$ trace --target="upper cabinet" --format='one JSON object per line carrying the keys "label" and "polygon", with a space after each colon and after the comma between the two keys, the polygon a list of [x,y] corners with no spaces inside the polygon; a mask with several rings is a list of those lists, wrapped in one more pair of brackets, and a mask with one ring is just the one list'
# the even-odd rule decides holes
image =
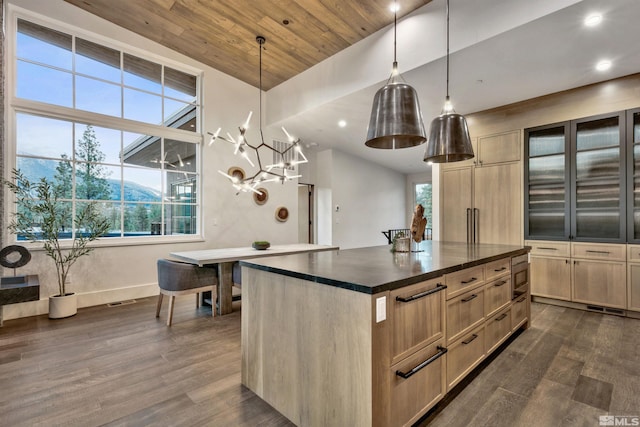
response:
{"label": "upper cabinet", "polygon": [[626,242],[626,217],[625,112],[617,112],[525,130],[525,239],[590,241],[595,242]]}
{"label": "upper cabinet", "polygon": [[441,169],[456,169],[464,167],[473,166],[479,167],[511,162],[517,162],[521,160],[521,146],[520,142],[521,134],[522,133],[518,130],[508,132],[475,138],[471,139],[474,153],[474,158],[460,162],[446,163],[441,163]]}

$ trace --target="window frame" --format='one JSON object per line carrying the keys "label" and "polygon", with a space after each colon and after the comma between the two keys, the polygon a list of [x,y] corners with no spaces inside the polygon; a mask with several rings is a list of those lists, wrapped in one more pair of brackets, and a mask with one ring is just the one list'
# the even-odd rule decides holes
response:
{"label": "window frame", "polygon": [[[12,5],[7,5],[7,25],[5,58],[7,75],[5,87],[5,106],[7,113],[7,122],[4,147],[5,155],[5,178],[9,178],[11,170],[17,166],[17,117],[20,113],[67,121],[76,124],[89,124],[95,127],[102,127],[119,131],[158,136],[167,140],[171,139],[182,142],[195,144],[196,155],[195,174],[197,197],[192,209],[197,209],[196,233],[188,235],[170,235],[126,236],[123,229],[121,236],[102,238],[94,242],[92,246],[120,246],[203,241],[202,161],[203,143],[202,127],[203,71],[178,62],[81,29],[16,7]],[[196,89],[195,100],[196,130],[192,131],[168,127],[164,125],[165,118],[163,113],[163,124],[144,123],[122,117],[118,117],[25,99],[17,97],[17,53],[18,23],[20,19],[94,43],[120,51],[122,55],[128,54],[195,77]],[[15,207],[15,196],[6,190],[4,207],[7,220],[12,217]],[[5,229],[6,241],[29,245],[37,250],[41,245],[19,240]],[[119,203],[123,207],[130,203],[121,196]],[[72,239],[63,239],[63,246],[70,246]],[[166,207],[175,206],[161,202],[163,216]],[[85,75],[76,72],[75,67],[72,71],[72,77]],[[74,82],[71,94],[75,97],[76,86]],[[122,80],[119,84],[122,89],[128,87]],[[166,177],[162,176],[162,182],[166,182]],[[122,162],[120,167],[127,166]],[[120,180],[122,186],[123,181],[121,175]]]}

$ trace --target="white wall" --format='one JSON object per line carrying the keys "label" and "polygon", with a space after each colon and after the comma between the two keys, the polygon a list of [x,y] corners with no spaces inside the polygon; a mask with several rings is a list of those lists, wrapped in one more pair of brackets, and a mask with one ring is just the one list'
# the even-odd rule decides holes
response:
{"label": "white wall", "polygon": [[407,226],[406,215],[405,175],[337,150],[325,150],[317,154],[317,165],[316,188],[318,211],[318,242],[336,245],[343,249],[382,245],[387,243],[381,231],[393,228],[403,228]]}
{"label": "white wall", "polygon": [[[71,271],[72,292],[79,293],[79,306],[94,305],[157,294],[156,259],[169,256],[169,252],[213,248],[247,246],[254,240],[268,240],[273,244],[296,243],[298,238],[297,187],[296,183],[280,184],[268,183],[269,201],[261,207],[254,203],[250,193],[242,193],[237,196],[229,183],[217,170],[225,171],[231,166],[240,166],[249,173],[251,166],[233,155],[232,145],[217,141],[211,148],[206,140],[202,156],[202,187],[199,194],[202,202],[203,231],[204,239],[192,242],[105,247],[98,247],[93,254],[78,261]],[[255,111],[248,135],[249,142],[258,141],[258,89],[110,23],[60,0],[8,0],[11,10],[36,12],[42,21],[63,29],[68,25],[78,28],[87,39],[111,43],[131,53],[185,65],[203,72],[203,132],[214,131],[221,126],[224,131],[232,131],[245,120],[249,110]],[[39,274],[41,286],[41,301],[6,306],[4,310],[5,319],[41,314],[47,311],[46,298],[56,292],[57,284],[51,261],[40,251],[34,251],[32,262],[19,271],[23,274]],[[280,206],[288,207],[290,215],[288,221],[282,224],[275,219],[275,209]],[[13,158],[5,159],[5,170],[12,170]],[[7,234],[5,225],[5,242],[12,242],[14,237]],[[12,84],[11,76],[7,75],[7,87]],[[3,275],[13,274],[13,271],[3,271]],[[7,129],[5,135],[11,135],[11,129]],[[6,126],[14,126],[9,119]],[[265,137],[269,137],[269,131],[265,129]],[[7,43],[13,39],[7,34]],[[281,139],[281,134],[271,135]],[[13,19],[9,13],[5,19]],[[5,206],[6,212],[13,206]]]}

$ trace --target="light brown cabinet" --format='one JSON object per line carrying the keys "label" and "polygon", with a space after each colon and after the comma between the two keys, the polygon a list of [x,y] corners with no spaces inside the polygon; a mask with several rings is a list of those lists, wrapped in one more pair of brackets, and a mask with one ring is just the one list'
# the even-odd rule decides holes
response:
{"label": "light brown cabinet", "polygon": [[396,363],[417,350],[435,340],[443,338],[444,334],[444,281],[441,277],[395,290],[389,294],[392,305],[390,312],[390,322],[393,326],[392,341],[392,363]]}
{"label": "light brown cabinet", "polygon": [[476,153],[477,158],[475,165],[465,162],[455,163],[441,168],[441,239],[446,241],[487,243],[520,244],[522,240],[522,172],[520,135],[519,130],[505,133],[478,138]]}
{"label": "light brown cabinet", "polygon": [[484,323],[475,329],[464,335],[448,346],[447,363],[447,386],[449,390],[455,386],[460,381],[480,363],[485,355],[484,345],[485,328]]}
{"label": "light brown cabinet", "polygon": [[561,257],[557,258],[531,255],[530,275],[531,279],[530,287],[532,295],[558,299],[567,301],[571,301],[571,266],[569,258]]}
{"label": "light brown cabinet", "polygon": [[484,290],[482,286],[475,289],[471,290],[448,301],[446,310],[447,316],[447,342],[450,343],[454,341],[461,335],[472,329],[484,321]]}
{"label": "light brown cabinet", "polygon": [[528,241],[524,243],[531,246],[531,295],[585,304],[599,310],[604,307],[619,309],[629,308],[626,300],[631,298],[631,279],[627,280],[627,246],[619,244],[575,242]]}
{"label": "light brown cabinet", "polygon": [[512,330],[511,325],[511,308],[509,307],[501,312],[487,319],[485,330],[485,346],[487,353],[490,353],[503,343],[510,334]]}
{"label": "light brown cabinet", "polygon": [[486,316],[490,316],[501,309],[507,306],[511,301],[512,294],[511,283],[511,279],[508,275],[496,279],[486,284],[484,292],[484,310]]}
{"label": "light brown cabinet", "polygon": [[[390,407],[391,415],[394,425],[403,426],[410,426],[414,423],[430,408],[446,394],[445,374],[446,374],[444,353],[446,351],[441,340],[408,357],[397,364],[392,366],[388,373],[389,377],[391,402]],[[426,363],[423,369],[419,367]]]}
{"label": "light brown cabinet", "polygon": [[573,260],[573,287],[572,300],[581,303],[618,308],[626,309],[626,264],[622,262],[614,262],[590,260],[581,260]]}

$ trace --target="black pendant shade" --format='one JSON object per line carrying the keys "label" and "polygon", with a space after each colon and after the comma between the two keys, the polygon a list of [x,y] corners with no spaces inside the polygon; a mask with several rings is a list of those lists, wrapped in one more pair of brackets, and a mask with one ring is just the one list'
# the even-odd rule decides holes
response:
{"label": "black pendant shade", "polygon": [[426,142],[426,135],[421,115],[417,93],[414,88],[403,82],[391,82],[378,90],[374,98],[365,146],[381,149],[395,149],[413,147]]}
{"label": "black pendant shade", "polygon": [[450,113],[444,113],[432,120],[430,127],[429,137],[427,146],[424,157],[424,162],[441,163],[454,162],[466,160],[474,157],[473,149],[469,135],[466,119],[461,115],[454,112]]}

